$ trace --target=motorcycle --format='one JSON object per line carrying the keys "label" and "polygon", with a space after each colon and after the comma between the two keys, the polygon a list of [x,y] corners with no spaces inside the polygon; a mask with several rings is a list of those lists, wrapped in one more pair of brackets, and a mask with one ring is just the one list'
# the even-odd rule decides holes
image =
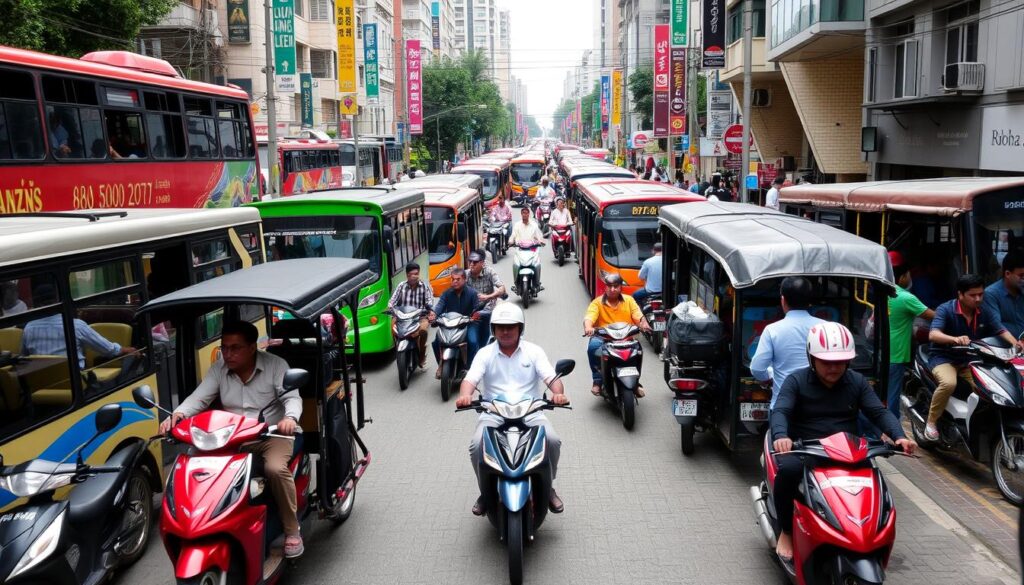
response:
{"label": "motorcycle", "polygon": [[661,293],[650,295],[644,299],[644,303],[641,309],[648,322],[651,326],[651,330],[643,334],[651,345],[655,353],[659,355],[661,354],[664,344],[665,333],[667,324],[667,312],[664,308]]}
{"label": "motorcycle", "polygon": [[506,236],[508,232],[509,222],[498,222],[486,221],[484,224],[484,229],[487,235],[487,239],[486,246],[491,256],[492,264],[496,264],[499,258],[506,254]]}
{"label": "motorcycle", "polygon": [[634,426],[637,401],[636,392],[639,383],[643,352],[642,347],[635,337],[640,331],[638,326],[628,323],[613,323],[597,329],[594,334],[604,342],[599,351],[602,379],[601,396],[620,412],[624,428],[631,430]]}
{"label": "motorcycle", "polygon": [[457,392],[459,383],[469,365],[468,356],[468,331],[473,317],[453,312],[449,312],[438,316],[432,326],[438,328],[437,337],[439,344],[441,360],[441,400],[447,402],[453,392]]}
{"label": "motorcycle", "polygon": [[419,347],[417,338],[421,319],[425,313],[424,309],[411,306],[400,306],[388,311],[397,319],[394,326],[394,334],[397,341],[396,348],[396,364],[398,369],[399,385],[401,390],[407,389],[411,377],[418,367],[419,361]]}
{"label": "motorcycle", "polygon": [[550,199],[537,200],[535,199],[532,203],[535,218],[544,235],[548,236],[550,233],[549,221],[551,212],[552,203]]}
{"label": "motorcycle", "polygon": [[795,441],[791,452],[777,455],[773,450],[770,435],[766,435],[762,458],[763,478],[760,485],[750,487],[755,517],[765,539],[774,552],[780,531],[773,496],[778,457],[802,457],[807,467],[794,506],[793,557],[791,562],[776,556],[793,582],[797,584],[882,583],[895,538],[895,509],[892,497],[873,458],[904,454],[897,446],[877,440],[870,440],[843,433],[838,433],[819,440]]}
{"label": "motorcycle", "polygon": [[[572,409],[568,406],[557,406],[544,399],[534,399],[521,394],[499,392],[491,402],[476,400],[469,406],[455,411],[475,411],[501,418],[501,424],[484,432],[481,449],[482,457],[479,474],[487,517],[498,532],[498,537],[506,543],[509,560],[509,576],[512,585],[519,585],[523,582],[524,545],[532,541],[547,515],[552,481],[550,464],[545,447],[546,434],[543,427],[529,427],[523,421],[532,414],[557,408]],[[572,372],[575,365],[574,360],[559,360],[555,366],[556,376],[551,382]]]}
{"label": "motorcycle", "polygon": [[973,342],[967,346],[955,346],[950,349],[969,361],[973,386],[961,379],[937,424],[939,439],[937,443],[926,439],[924,433],[928,412],[937,383],[928,365],[930,355],[928,344],[920,345],[914,357],[913,372],[903,390],[901,404],[910,421],[914,439],[925,448],[939,447],[964,452],[974,459],[990,465],[996,484],[1004,498],[1018,506],[1024,501],[1024,395],[1022,391],[1024,360],[1000,338],[993,337]]}
{"label": "motorcycle", "polygon": [[528,309],[531,301],[539,295],[539,287],[536,277],[536,271],[540,264],[539,247],[545,246],[544,242],[520,242],[514,245],[517,249],[514,256],[513,272],[516,283],[513,290],[522,298],[523,309]]}
{"label": "motorcycle", "polygon": [[552,230],[550,233],[552,250],[559,266],[563,266],[566,258],[569,256],[571,244],[571,227],[567,225],[565,226],[552,226]]}
{"label": "motorcycle", "polygon": [[[150,534],[152,507],[153,479],[141,460],[148,444],[138,440],[111,455],[102,466],[89,465],[82,461],[82,452],[101,435],[119,426],[122,416],[122,406],[108,403],[95,413],[95,434],[77,450],[77,462],[69,463],[35,459],[11,466],[4,466],[0,457],[0,488],[28,500],[0,514],[0,582],[7,584],[38,583],[69,585],[104,582],[115,572],[137,561],[146,550]],[[67,486],[74,486],[65,499],[54,500],[54,491]]]}

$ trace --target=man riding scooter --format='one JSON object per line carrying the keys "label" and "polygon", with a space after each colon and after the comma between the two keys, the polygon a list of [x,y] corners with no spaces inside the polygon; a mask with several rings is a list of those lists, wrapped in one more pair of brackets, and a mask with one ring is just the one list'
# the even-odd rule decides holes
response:
{"label": "man riding scooter", "polygon": [[481,310],[479,320],[470,326],[477,329],[476,337],[479,345],[481,346],[487,343],[490,327],[490,318],[498,299],[506,295],[505,287],[498,273],[492,268],[486,265],[486,253],[482,250],[475,250],[469,254],[469,268],[467,272],[467,284],[477,292],[479,301],[486,304]]}
{"label": "man riding scooter", "polygon": [[[613,273],[604,277],[605,293],[592,301],[588,307],[584,320],[584,335],[589,337],[587,353],[593,380],[592,392],[593,396],[600,396],[603,382],[599,352],[603,346],[603,340],[593,336],[596,330],[612,323],[624,322],[636,325],[643,331],[650,331],[650,326],[644,318],[640,309],[635,300],[629,295],[622,294],[623,279],[619,274]],[[636,397],[641,398],[646,395],[642,385],[636,388]]]}
{"label": "man riding scooter", "polygon": [[[508,302],[497,305],[491,317],[492,333],[497,342],[487,345],[479,351],[462,383],[456,405],[459,409],[470,406],[474,392],[483,382],[482,401],[490,401],[499,392],[524,394],[537,399],[542,398],[544,392],[539,383],[549,384],[552,393],[551,402],[557,406],[569,403],[561,379],[555,379],[556,373],[542,348],[521,338],[525,329],[525,313],[517,306]],[[546,436],[546,449],[551,466],[552,481],[556,478],[561,442],[547,418],[539,412],[525,418],[525,424],[531,427],[543,426]],[[481,458],[481,443],[485,428],[497,426],[501,421],[493,415],[481,414],[469,449],[474,472],[478,472]],[[564,505],[552,486],[549,502],[549,510],[554,513],[563,512]],[[474,515],[483,516],[486,512],[482,495],[471,509]]]}
{"label": "man riding scooter", "polygon": [[[513,228],[509,242],[509,245],[517,245],[522,242],[544,245],[544,236],[536,222],[532,221],[529,207],[522,207],[521,214],[522,221],[516,222]],[[534,266],[537,288],[538,292],[544,290],[541,278],[541,266],[539,262]],[[518,267],[514,265],[514,276],[513,281],[518,283]],[[513,283],[513,290],[516,290],[515,285]]]}
{"label": "man riding scooter", "polygon": [[781,529],[776,550],[781,560],[790,561],[793,557],[792,527],[794,502],[804,470],[804,460],[795,456],[778,456],[792,450],[794,440],[818,439],[840,432],[858,434],[858,414],[863,412],[869,420],[891,438],[908,454],[912,454],[918,445],[906,437],[897,419],[882,403],[863,375],[847,368],[856,355],[853,334],[840,323],[824,322],[812,326],[806,338],[806,350],[809,366],[794,372],[787,377],[771,410],[770,423],[777,470],[773,491],[776,514]]}
{"label": "man riding scooter", "polygon": [[[219,400],[222,410],[255,419],[262,413],[267,424],[277,425],[275,434],[290,436],[299,431],[298,422],[302,413],[302,400],[295,390],[282,395],[284,376],[290,365],[283,359],[257,349],[258,331],[254,324],[244,321],[226,322],[222,330],[220,356],[209,369],[198,387],[160,426],[160,434],[166,434],[183,419],[192,417],[207,409],[215,400]],[[274,497],[285,533],[284,555],[287,559],[300,556],[304,551],[297,514],[297,500],[294,479],[288,464],[293,452],[293,441],[286,439],[273,437],[263,441],[258,441],[244,447],[247,451],[263,456],[266,480]]]}

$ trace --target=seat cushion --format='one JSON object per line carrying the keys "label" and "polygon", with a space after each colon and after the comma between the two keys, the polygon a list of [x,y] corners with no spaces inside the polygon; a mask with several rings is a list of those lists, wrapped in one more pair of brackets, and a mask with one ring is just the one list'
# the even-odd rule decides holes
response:
{"label": "seat cushion", "polygon": [[120,487],[126,479],[130,470],[129,466],[140,445],[136,445],[121,450],[111,456],[104,465],[109,466],[123,466],[122,471],[115,473],[101,473],[74,487],[68,499],[69,505],[69,518],[72,523],[80,526],[98,522],[101,517],[113,511],[114,498]]}

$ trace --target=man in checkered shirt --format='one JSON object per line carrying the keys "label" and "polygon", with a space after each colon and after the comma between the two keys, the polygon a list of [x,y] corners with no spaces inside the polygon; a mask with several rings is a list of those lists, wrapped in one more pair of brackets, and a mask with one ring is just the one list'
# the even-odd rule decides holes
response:
{"label": "man in checkered shirt", "polygon": [[389,310],[397,306],[410,306],[423,309],[428,312],[421,318],[417,341],[419,352],[419,367],[424,369],[426,362],[426,353],[427,331],[430,323],[434,321],[436,317],[432,307],[434,295],[429,282],[420,280],[420,266],[415,263],[410,263],[404,268],[408,279],[397,286],[388,304]]}

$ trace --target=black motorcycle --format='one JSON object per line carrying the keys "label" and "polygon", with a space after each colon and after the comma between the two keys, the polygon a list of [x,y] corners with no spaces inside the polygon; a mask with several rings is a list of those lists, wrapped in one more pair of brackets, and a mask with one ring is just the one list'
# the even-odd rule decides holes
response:
{"label": "black motorcycle", "polygon": [[449,312],[438,316],[433,325],[438,328],[437,337],[439,343],[441,375],[441,396],[443,401],[447,402],[453,392],[457,392],[462,376],[469,366],[468,355],[468,331],[473,318],[454,312]]}
{"label": "black motorcycle", "polygon": [[643,314],[651,326],[651,330],[643,333],[650,343],[656,355],[660,355],[664,346],[664,341],[667,322],[667,312],[664,308],[663,302],[661,294],[651,294],[643,300],[643,304],[641,308]]}
{"label": "black motorcycle", "polygon": [[[111,404],[100,407],[95,416],[96,431],[92,438],[80,447],[74,464],[36,459],[12,466],[3,466],[0,457],[0,488],[28,501],[0,514],[0,582],[11,585],[43,583],[57,585],[99,584],[109,578],[113,572],[137,561],[146,550],[150,534],[154,481],[140,461],[148,443],[138,441],[117,451],[101,466],[85,465],[81,455],[85,448],[103,434],[115,429],[122,419],[121,405]],[[73,486],[66,499],[54,500],[54,491],[67,486]]]}
{"label": "black motorcycle", "polygon": [[400,306],[388,311],[396,318],[395,327],[396,351],[396,363],[398,370],[400,389],[404,390],[408,387],[410,378],[417,368],[419,363],[419,347],[417,338],[420,326],[420,322],[425,312],[424,309],[411,306]]}
{"label": "black motorcycle", "polygon": [[490,254],[491,258],[492,264],[496,264],[499,258],[507,254],[506,248],[507,244],[506,239],[509,222],[499,222],[485,221],[484,225],[484,229],[487,235],[486,247]]}
{"label": "black motorcycle", "polygon": [[641,331],[638,326],[628,323],[615,323],[596,329],[595,335],[604,342],[599,351],[602,378],[601,395],[604,399],[619,410],[624,428],[631,430],[634,426],[637,401],[636,393],[639,383],[643,352],[641,345],[635,336]]}

